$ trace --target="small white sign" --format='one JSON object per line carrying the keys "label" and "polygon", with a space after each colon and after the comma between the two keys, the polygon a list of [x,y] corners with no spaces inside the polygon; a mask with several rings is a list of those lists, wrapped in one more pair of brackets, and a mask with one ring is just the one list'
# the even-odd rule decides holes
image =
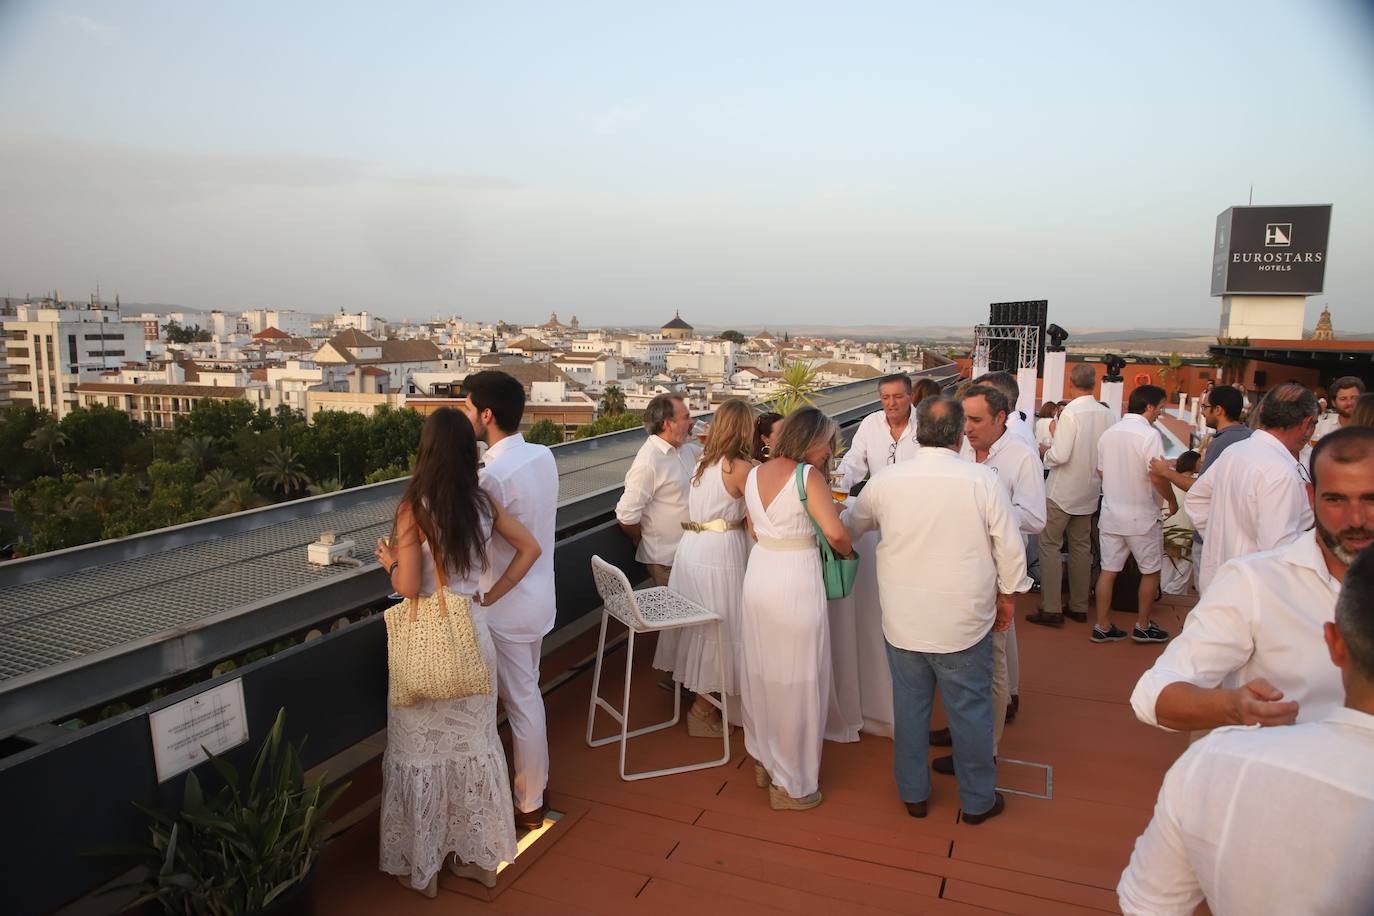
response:
{"label": "small white sign", "polygon": [[240,678],[219,685],[181,702],[150,714],[149,719],[159,783],[164,782],[208,759],[204,748],[218,755],[247,741],[249,736],[242,682]]}

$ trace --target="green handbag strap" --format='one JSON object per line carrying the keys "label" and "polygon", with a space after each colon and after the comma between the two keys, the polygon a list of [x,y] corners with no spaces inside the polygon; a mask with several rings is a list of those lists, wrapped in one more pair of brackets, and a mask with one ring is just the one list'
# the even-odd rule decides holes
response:
{"label": "green handbag strap", "polygon": [[825,560],[829,561],[834,559],[835,555],[834,551],[809,509],[804,481],[805,469],[810,466],[799,462],[796,468],[795,479],[799,497],[804,510],[812,524],[819,543],[822,554]]}

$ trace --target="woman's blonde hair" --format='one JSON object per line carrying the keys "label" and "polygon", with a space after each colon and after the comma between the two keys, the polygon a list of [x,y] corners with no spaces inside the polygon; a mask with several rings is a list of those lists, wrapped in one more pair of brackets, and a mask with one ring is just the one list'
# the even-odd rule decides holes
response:
{"label": "woman's blonde hair", "polygon": [[712,420],[704,451],[693,478],[694,485],[699,482],[705,470],[724,459],[749,460],[754,437],[753,412],[748,403],[742,399],[734,398],[721,403]]}
{"label": "woman's blonde hair", "polygon": [[786,458],[799,462],[806,462],[805,454],[815,445],[828,439],[833,445],[837,440],[839,429],[836,422],[815,407],[803,407],[787,415],[777,436],[771,451],[772,457]]}

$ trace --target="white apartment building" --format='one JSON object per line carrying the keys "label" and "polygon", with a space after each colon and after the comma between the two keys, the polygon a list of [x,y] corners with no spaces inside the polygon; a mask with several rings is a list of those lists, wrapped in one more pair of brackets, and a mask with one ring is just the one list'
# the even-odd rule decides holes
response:
{"label": "white apartment building", "polygon": [[618,340],[621,356],[646,363],[654,373],[667,371],[667,356],[676,350],[677,341],[646,336],[632,340]]}
{"label": "white apartment building", "polygon": [[256,334],[269,328],[275,328],[293,337],[310,337],[312,332],[311,321],[308,315],[289,309],[252,309],[244,312],[241,317],[248,334]]}
{"label": "white apartment building", "polygon": [[736,345],[733,341],[693,339],[679,344],[666,357],[666,368],[668,372],[681,375],[689,375],[722,382],[729,379],[736,372]]}
{"label": "white apartment building", "polygon": [[558,356],[552,360],[555,366],[567,373],[572,379],[587,389],[598,393],[606,387],[617,383],[619,379],[619,362],[616,357],[604,354],[585,354],[577,353]]}
{"label": "white apartment building", "polygon": [[83,381],[96,381],[102,372],[119,369],[126,360],[144,360],[145,352],[142,325],[122,322],[115,310],[21,305],[14,316],[2,319],[12,402],[29,404],[52,412],[59,420],[78,406],[77,385]]}
{"label": "white apartment building", "polygon": [[337,315],[331,317],[331,326],[336,331],[357,330],[367,335],[380,336],[386,334],[386,322],[365,310],[355,313],[346,313],[341,310]]}

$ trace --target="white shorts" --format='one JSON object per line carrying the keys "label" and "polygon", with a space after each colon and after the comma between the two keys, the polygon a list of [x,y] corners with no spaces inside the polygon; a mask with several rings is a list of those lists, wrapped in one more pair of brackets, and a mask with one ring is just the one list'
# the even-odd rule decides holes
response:
{"label": "white shorts", "polygon": [[1119,572],[1123,569],[1128,555],[1133,555],[1142,574],[1147,575],[1161,571],[1163,560],[1163,547],[1162,524],[1157,521],[1148,533],[1137,535],[1116,534],[1100,531],[1101,569],[1110,572]]}

